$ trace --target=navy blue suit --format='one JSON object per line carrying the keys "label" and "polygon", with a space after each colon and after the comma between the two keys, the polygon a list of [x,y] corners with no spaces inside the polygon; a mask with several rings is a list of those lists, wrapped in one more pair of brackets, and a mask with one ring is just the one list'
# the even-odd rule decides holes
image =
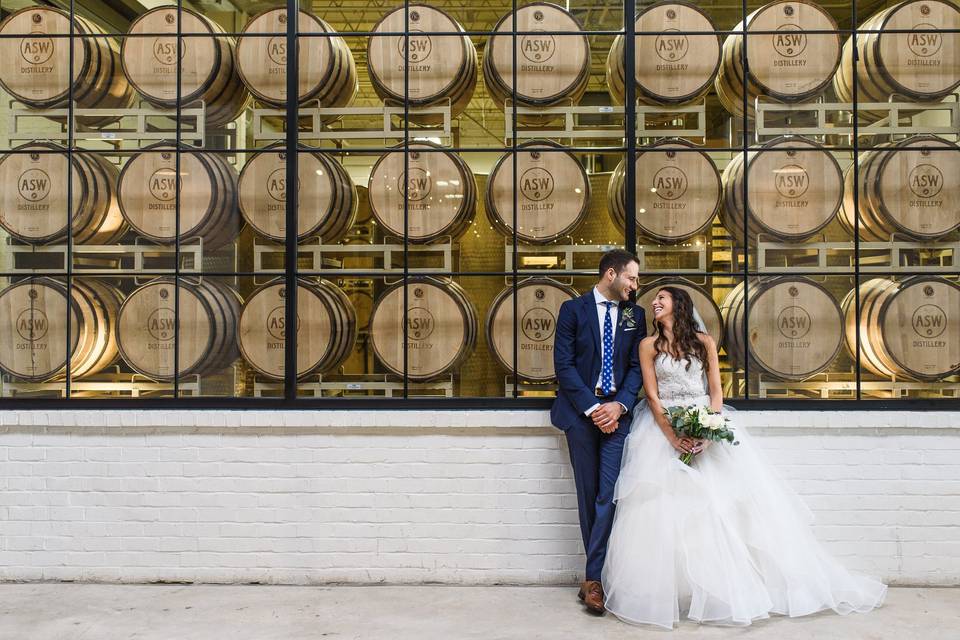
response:
{"label": "navy blue suit", "polygon": [[[639,342],[647,334],[644,310],[631,302],[620,303],[614,341],[613,378],[616,391],[608,397],[598,397],[595,392],[602,361],[601,335],[596,302],[592,288],[584,296],[563,303],[559,312],[554,348],[554,362],[559,389],[551,410],[552,423],[566,434],[577,491],[579,517],[586,557],[586,580],[600,580],[608,539],[612,528],[614,513],[613,492],[620,469],[623,448],[642,381],[639,357]],[[628,411],[620,418],[617,430],[605,435],[584,412],[595,404],[611,401],[621,402]]]}

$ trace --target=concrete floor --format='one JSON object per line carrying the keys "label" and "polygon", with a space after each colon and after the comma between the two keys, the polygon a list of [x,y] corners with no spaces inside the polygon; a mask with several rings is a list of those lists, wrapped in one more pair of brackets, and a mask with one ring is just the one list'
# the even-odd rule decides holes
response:
{"label": "concrete floor", "polygon": [[627,640],[635,638],[708,639],[720,638],[842,640],[904,639],[945,640],[960,639],[960,589],[891,589],[885,607],[869,614],[842,616],[824,614],[798,619],[774,618],[746,628],[722,628],[683,623],[675,633],[628,626],[608,615],[599,619],[584,613],[573,588],[537,587],[375,587],[195,586],[168,585],[0,584],[0,638],[7,640],[311,640],[316,639],[465,640],[589,638]]}

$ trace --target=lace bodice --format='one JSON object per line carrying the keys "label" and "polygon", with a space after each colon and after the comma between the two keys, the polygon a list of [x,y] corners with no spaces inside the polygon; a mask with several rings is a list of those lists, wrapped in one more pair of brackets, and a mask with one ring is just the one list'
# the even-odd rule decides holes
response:
{"label": "lace bodice", "polygon": [[657,378],[658,394],[664,407],[690,403],[708,394],[704,372],[702,364],[698,358],[691,356],[689,362],[689,370],[687,370],[688,359],[675,360],[670,355],[662,353],[655,358],[655,369]]}

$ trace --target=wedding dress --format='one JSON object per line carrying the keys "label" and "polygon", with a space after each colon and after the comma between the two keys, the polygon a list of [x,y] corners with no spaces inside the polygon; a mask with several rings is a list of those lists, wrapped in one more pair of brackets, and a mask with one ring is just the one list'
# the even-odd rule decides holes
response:
{"label": "wedding dress", "polygon": [[[732,422],[739,446],[716,442],[696,456],[691,467],[683,463],[658,426],[645,402],[639,404],[625,445],[623,463],[615,491],[617,509],[602,576],[607,609],[626,622],[671,628],[684,616],[694,621],[743,626],[772,614],[802,616],[830,608],[839,614],[868,611],[881,605],[887,592],[884,583],[850,573],[819,544],[809,527],[813,516],[804,503],[779,477],[742,427]],[[702,365],[696,358],[678,360],[661,353],[654,362],[662,406],[710,405]]]}

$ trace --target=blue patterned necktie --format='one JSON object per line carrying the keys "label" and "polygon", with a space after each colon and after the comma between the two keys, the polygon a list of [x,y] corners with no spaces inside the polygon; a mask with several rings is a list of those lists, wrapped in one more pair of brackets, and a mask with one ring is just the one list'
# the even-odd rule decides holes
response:
{"label": "blue patterned necktie", "polygon": [[611,314],[610,310],[613,303],[609,301],[603,303],[606,308],[603,328],[602,353],[601,391],[604,396],[609,395],[612,385],[612,364],[613,342],[613,332]]}

